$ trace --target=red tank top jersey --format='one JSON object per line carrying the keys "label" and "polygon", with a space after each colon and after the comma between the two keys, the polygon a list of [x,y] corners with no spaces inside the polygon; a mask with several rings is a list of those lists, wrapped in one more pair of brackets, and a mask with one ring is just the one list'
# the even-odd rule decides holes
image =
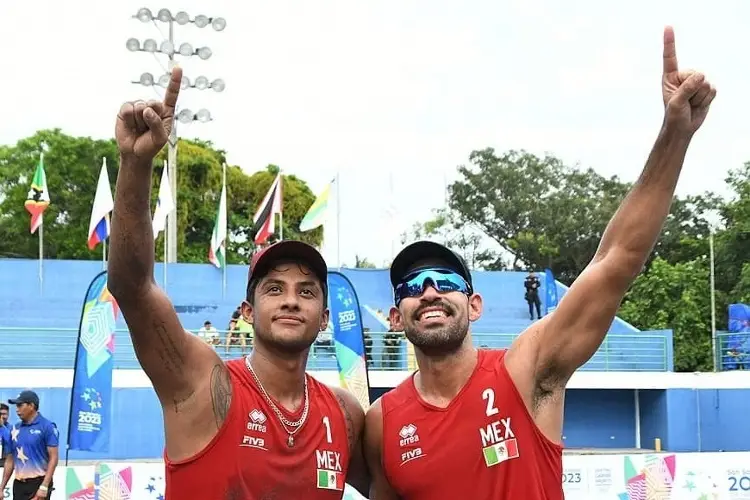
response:
{"label": "red tank top jersey", "polygon": [[479,350],[477,365],[468,382],[447,408],[441,409],[428,404],[417,393],[412,376],[382,397],[383,429],[382,460],[387,479],[403,500],[452,500],[456,499],[489,500],[562,500],[562,446],[549,441],[537,427],[529,413],[505,366],[504,351]]}
{"label": "red tank top jersey", "polygon": [[[218,433],[205,449],[189,459],[180,462],[170,461],[165,454],[166,472],[166,500],[206,499],[219,500],[283,500],[288,499],[337,500],[342,498],[350,456],[346,424],[343,412],[333,391],[307,374],[308,391],[310,400],[308,416],[302,427],[294,436],[294,447],[288,447],[288,435],[276,415],[266,401],[245,365],[244,360],[232,360],[227,363],[232,385],[232,399],[227,418]],[[288,419],[295,421],[302,415],[303,407],[294,413],[288,413],[276,403]]]}

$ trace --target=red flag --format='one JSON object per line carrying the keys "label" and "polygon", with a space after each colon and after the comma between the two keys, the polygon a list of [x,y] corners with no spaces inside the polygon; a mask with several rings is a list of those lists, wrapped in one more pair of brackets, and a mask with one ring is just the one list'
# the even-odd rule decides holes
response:
{"label": "red flag", "polygon": [[281,174],[279,174],[270,187],[268,192],[259,206],[253,219],[255,232],[254,243],[258,245],[264,244],[275,231],[275,214],[282,214],[282,189]]}

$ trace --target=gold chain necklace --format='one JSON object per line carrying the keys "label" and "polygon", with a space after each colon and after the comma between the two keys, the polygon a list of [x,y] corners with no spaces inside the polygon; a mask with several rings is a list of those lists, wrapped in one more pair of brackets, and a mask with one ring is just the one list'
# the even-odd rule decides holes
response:
{"label": "gold chain necklace", "polygon": [[[294,447],[294,435],[301,429],[307,418],[309,409],[309,396],[308,391],[307,376],[305,376],[304,385],[304,408],[301,417],[296,421],[291,421],[285,417],[269,395],[260,381],[251,364],[249,356],[245,357],[245,363],[254,380],[259,388],[266,401],[278,418],[284,430],[288,435],[287,443],[289,447]],[[291,426],[292,430],[288,430]]]}

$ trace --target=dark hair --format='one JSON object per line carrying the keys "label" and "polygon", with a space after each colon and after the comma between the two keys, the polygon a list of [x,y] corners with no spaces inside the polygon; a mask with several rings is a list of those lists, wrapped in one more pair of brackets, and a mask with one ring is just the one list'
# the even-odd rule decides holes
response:
{"label": "dark hair", "polygon": [[8,405],[4,403],[0,403],[0,410],[4,410],[9,411],[9,407]]}

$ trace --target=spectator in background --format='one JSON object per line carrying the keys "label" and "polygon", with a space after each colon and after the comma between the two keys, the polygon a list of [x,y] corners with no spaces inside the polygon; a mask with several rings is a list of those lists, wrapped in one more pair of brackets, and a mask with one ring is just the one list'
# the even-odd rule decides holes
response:
{"label": "spectator in background", "polygon": [[384,343],[383,364],[384,369],[395,369],[399,368],[399,363],[401,339],[402,334],[395,332],[389,318],[388,323],[389,327],[387,333],[385,333],[383,343]]}
{"label": "spectator in background", "polygon": [[210,321],[206,320],[202,328],[198,332],[198,336],[207,343],[213,345],[217,345],[219,342],[219,334],[217,328],[213,327]]}
{"label": "spectator in background", "polygon": [[525,278],[524,285],[526,291],[525,294],[525,299],[528,304],[529,314],[532,321],[534,320],[534,308],[536,309],[537,319],[541,319],[541,303],[539,295],[539,290],[541,285],[540,281],[534,272],[529,272],[528,276]]}
{"label": "spectator in background", "polygon": [[[11,448],[11,437],[10,430],[9,426],[5,425],[0,425],[0,470],[2,470],[4,465],[5,459]],[[0,490],[0,495],[3,495],[4,490]],[[2,404],[7,408],[9,406]]]}
{"label": "spectator in background", "polygon": [[8,400],[9,404],[16,405],[16,411],[20,420],[11,429],[10,453],[6,455],[2,479],[0,483],[0,491],[4,490],[11,476],[15,472],[13,484],[13,500],[31,500],[49,498],[53,489],[53,475],[58,463],[59,432],[55,423],[42,416],[39,412],[39,398],[35,392],[24,389],[17,398]]}
{"label": "spectator in background", "polygon": [[5,427],[10,428],[9,419],[9,406],[4,403],[0,403],[0,428]]}
{"label": "spectator in background", "polygon": [[244,353],[246,345],[245,338],[239,333],[237,325],[237,319],[231,319],[229,323],[226,335],[225,351],[228,353],[231,345],[235,345],[237,344],[241,345],[242,351]]}
{"label": "spectator in background", "polygon": [[364,344],[365,350],[366,364],[369,368],[372,363],[372,349],[373,341],[370,333],[370,329],[365,327],[363,330],[364,332]]}

